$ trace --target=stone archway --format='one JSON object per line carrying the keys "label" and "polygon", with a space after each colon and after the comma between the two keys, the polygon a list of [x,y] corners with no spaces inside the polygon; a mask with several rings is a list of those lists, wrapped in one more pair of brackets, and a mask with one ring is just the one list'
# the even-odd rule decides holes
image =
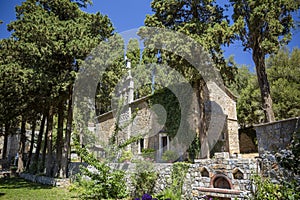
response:
{"label": "stone archway", "polygon": [[232,189],[233,187],[233,186],[229,178],[226,176],[222,174],[215,174],[217,175],[213,176],[210,182],[210,187],[215,188],[228,189]]}

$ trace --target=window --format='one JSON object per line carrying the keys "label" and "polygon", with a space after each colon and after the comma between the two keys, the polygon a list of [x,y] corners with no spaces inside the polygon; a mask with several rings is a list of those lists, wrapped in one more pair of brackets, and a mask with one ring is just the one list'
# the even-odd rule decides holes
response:
{"label": "window", "polygon": [[160,133],[159,136],[159,159],[161,159],[162,155],[165,151],[170,150],[170,143],[169,145],[170,141],[169,138],[166,133]]}
{"label": "window", "polygon": [[168,150],[168,137],[166,136],[162,136],[164,137],[161,137],[162,142],[162,146],[160,147],[163,149],[163,153],[164,152]]}
{"label": "window", "polygon": [[140,139],[138,143],[139,143],[138,146],[139,144],[138,151],[139,153],[143,153],[142,152],[145,147],[144,143],[145,141],[143,137],[142,139]]}

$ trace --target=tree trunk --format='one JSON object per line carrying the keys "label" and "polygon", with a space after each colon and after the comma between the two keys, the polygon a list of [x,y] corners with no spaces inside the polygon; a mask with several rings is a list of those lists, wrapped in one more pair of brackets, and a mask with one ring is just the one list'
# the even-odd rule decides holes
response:
{"label": "tree trunk", "polygon": [[[47,151],[48,135],[49,129],[48,130],[48,125],[46,126],[46,129],[44,139],[44,144],[42,154],[42,159],[40,169],[40,171],[43,171],[45,168],[46,157]],[[47,123],[48,124],[48,119],[47,118]],[[47,117],[49,117],[49,114],[48,115]],[[48,112],[49,113],[49,109]]]}
{"label": "tree trunk", "polygon": [[30,147],[28,155],[28,159],[26,163],[26,168],[25,166],[26,171],[30,169],[29,168],[31,161],[32,157],[32,153],[34,145],[35,131],[36,125],[36,121],[34,121],[32,125],[32,129],[31,138]]}
{"label": "tree trunk", "polygon": [[71,149],[70,148],[70,144],[72,128],[73,113],[72,104],[72,95],[73,95],[72,91],[73,87],[71,86],[70,85],[69,95],[68,110],[68,114],[66,128],[64,146],[63,150],[62,167],[63,177],[67,178],[68,176],[68,170],[69,158]]}
{"label": "tree trunk", "polygon": [[208,143],[207,132],[207,127],[205,113],[205,108],[204,104],[205,100],[205,82],[203,79],[199,79],[198,81],[197,79],[194,85],[194,89],[196,92],[196,103],[199,108],[198,121],[199,119],[198,126],[198,131],[199,135],[198,136],[200,140],[201,147],[199,158],[209,158],[210,156],[210,151]]}
{"label": "tree trunk", "polygon": [[47,144],[46,142],[47,150],[46,169],[46,176],[51,177],[53,177],[53,169],[52,146],[52,142],[53,124],[53,107],[51,106],[49,110],[49,113],[47,119],[47,130],[48,128],[47,137]]}
{"label": "tree trunk", "polygon": [[11,124],[7,123],[5,124],[4,137],[3,146],[2,155],[2,159],[6,159],[7,153],[7,148],[8,140],[10,125]]}
{"label": "tree trunk", "polygon": [[33,173],[36,173],[38,170],[38,164],[40,152],[42,141],[44,130],[46,118],[46,117],[45,113],[42,118],[41,124],[38,136],[36,149],[35,154],[33,158],[33,166],[34,164],[33,171],[34,169]]}
{"label": "tree trunk", "polygon": [[26,137],[26,120],[22,118],[21,127],[21,132],[19,145],[18,158],[18,167],[17,172],[21,173],[22,172],[24,171],[24,165],[25,153]]}
{"label": "tree trunk", "polygon": [[64,142],[63,139],[63,131],[64,113],[64,101],[61,101],[58,106],[58,126],[57,130],[56,147],[56,160],[55,171],[54,173],[56,177],[62,177],[61,169],[62,163],[62,151]]}
{"label": "tree trunk", "polygon": [[265,122],[271,122],[275,121],[274,113],[272,107],[272,99],[270,93],[270,88],[267,76],[265,65],[265,55],[262,50],[259,46],[260,42],[256,42],[256,43],[253,48],[253,58],[256,68],[257,76],[261,94],[262,105],[263,107],[265,118]]}

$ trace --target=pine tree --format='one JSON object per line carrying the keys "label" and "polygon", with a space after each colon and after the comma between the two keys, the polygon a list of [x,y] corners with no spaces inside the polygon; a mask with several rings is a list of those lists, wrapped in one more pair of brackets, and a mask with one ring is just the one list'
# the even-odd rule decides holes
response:
{"label": "pine tree", "polygon": [[294,25],[293,23],[292,12],[298,10],[300,6],[300,2],[292,0],[282,1],[273,0],[269,1],[263,0],[230,0],[233,7],[233,13],[232,17],[237,27],[240,27],[238,36],[246,50],[252,50],[252,58],[255,64],[257,76],[261,94],[261,100],[265,116],[265,122],[271,122],[275,120],[274,114],[272,106],[272,101],[269,82],[268,79],[265,64],[265,57],[269,54],[276,53],[282,44],[286,44],[290,40],[291,36],[290,30]]}
{"label": "pine tree", "polygon": [[[47,175],[61,176],[66,176],[66,162],[61,161],[69,154],[63,152],[69,149],[68,141],[70,130],[68,130],[68,134],[64,137],[63,133],[66,116],[65,112],[67,109],[65,105],[67,102],[71,102],[72,92],[72,85],[74,81],[75,75],[78,71],[81,63],[92,49],[97,46],[99,42],[112,35],[113,27],[108,17],[100,14],[89,14],[80,10],[79,6],[84,6],[90,1],[78,1],[74,2],[67,0],[60,1],[56,0],[28,0],[16,7],[16,13],[17,19],[8,25],[8,30],[13,31],[10,39],[11,45],[6,47],[11,52],[16,52],[8,56],[14,56],[14,61],[9,63],[17,63],[22,70],[30,71],[34,74],[34,78],[29,79],[31,87],[32,94],[35,103],[39,103],[38,107],[32,108],[47,116],[48,121],[47,126],[52,126],[51,120],[55,114],[59,119],[57,130],[56,151],[56,163],[55,167],[50,159],[47,163]],[[48,133],[48,158],[51,159],[52,149],[52,133],[53,127],[47,127]],[[68,109],[70,113],[73,110],[69,107]],[[70,119],[67,123],[71,124]],[[24,100],[27,104],[29,102]]]}

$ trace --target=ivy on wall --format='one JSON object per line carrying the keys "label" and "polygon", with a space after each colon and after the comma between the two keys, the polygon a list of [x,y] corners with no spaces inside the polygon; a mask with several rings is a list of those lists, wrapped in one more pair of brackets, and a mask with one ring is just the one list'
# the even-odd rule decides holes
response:
{"label": "ivy on wall", "polygon": [[[151,95],[148,101],[149,106],[152,107],[157,104],[163,107],[166,110],[157,109],[153,109],[156,114],[158,118],[158,123],[164,124],[164,128],[163,132],[169,136],[171,140],[176,136],[179,142],[184,142],[190,139],[191,135],[196,135],[194,129],[193,131],[190,125],[191,115],[192,95],[185,89],[188,83],[178,83],[164,88],[156,91],[153,95]],[[189,156],[191,160],[197,155],[201,148],[199,138],[195,137],[194,141],[193,141],[188,150]],[[182,134],[178,134],[178,130],[184,133]],[[186,101],[182,104],[181,101]]]}

